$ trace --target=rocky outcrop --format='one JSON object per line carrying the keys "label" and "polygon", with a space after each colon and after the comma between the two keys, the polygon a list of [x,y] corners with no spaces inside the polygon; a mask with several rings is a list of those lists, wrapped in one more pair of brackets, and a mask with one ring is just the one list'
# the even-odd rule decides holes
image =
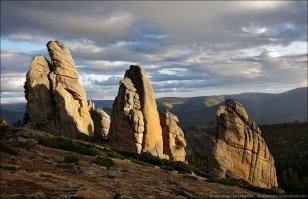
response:
{"label": "rocky outcrop", "polygon": [[182,130],[177,124],[179,121],[177,117],[170,112],[169,111],[165,111],[163,112],[159,112],[160,119],[160,123],[162,128],[163,142],[163,150],[164,154],[168,155],[170,160],[181,161],[185,162],[186,153],[185,149],[186,145],[186,141],[184,137],[184,134]]}
{"label": "rocky outcrop", "polygon": [[155,100],[154,93],[146,74],[144,70],[137,66],[132,65],[129,70],[127,70],[123,79],[121,80],[118,94],[114,101],[111,119],[110,137],[112,146],[118,150],[122,150],[136,153],[147,152],[155,156],[163,158],[163,151],[162,130],[160,125],[160,121]]}
{"label": "rocky outcrop", "polygon": [[102,139],[108,138],[108,136],[110,125],[111,120],[109,115],[100,108],[96,108],[94,103],[91,101],[88,102],[88,106],[90,113],[91,117],[94,123],[94,136],[98,138],[104,138]]}
{"label": "rocky outcrop", "polygon": [[218,109],[216,117],[217,117],[217,135],[212,154],[209,158],[209,167],[214,176],[224,178],[240,178],[246,180],[256,186],[264,188],[270,188],[277,187],[277,183],[276,172],[274,164],[274,160],[268,149],[267,145],[261,135],[261,131],[258,127],[248,116],[243,106],[239,102],[232,100],[226,100],[226,104]]}
{"label": "rocky outcrop", "polygon": [[71,55],[66,45],[58,41],[51,41],[47,43],[48,51],[52,62],[50,62],[42,56],[38,56],[34,57],[30,64],[30,69],[27,74],[27,78],[25,84],[25,95],[27,102],[25,122],[32,127],[63,135],[76,137],[80,133],[92,136],[93,135],[94,127],[87,105],[86,94],[83,88],[78,81],[78,73]]}

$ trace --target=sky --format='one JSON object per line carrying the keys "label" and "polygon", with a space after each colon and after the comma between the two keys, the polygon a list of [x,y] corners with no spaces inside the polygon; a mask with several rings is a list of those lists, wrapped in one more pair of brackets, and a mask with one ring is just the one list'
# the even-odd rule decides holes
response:
{"label": "sky", "polygon": [[219,95],[249,92],[259,92],[276,93],[307,86],[307,1],[168,1],[137,1],[133,2],[89,1],[44,1],[1,1],[1,103],[25,102],[23,87],[31,59],[35,56],[41,54],[50,60],[46,47],[46,43],[51,40],[59,40],[63,42],[69,47],[80,76],[79,81],[85,88],[88,99],[114,99],[118,92],[119,82],[123,77],[126,69],[132,64],[142,66],[147,73],[155,93],[155,98],[166,97],[181,97]]}

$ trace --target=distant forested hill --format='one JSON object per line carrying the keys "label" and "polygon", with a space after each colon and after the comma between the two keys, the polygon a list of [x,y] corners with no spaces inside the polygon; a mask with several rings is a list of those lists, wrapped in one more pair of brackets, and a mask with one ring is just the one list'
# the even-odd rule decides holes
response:
{"label": "distant forested hill", "polygon": [[172,97],[156,99],[159,109],[168,109],[179,117],[180,122],[180,126],[185,128],[190,126],[201,125],[213,125],[216,119],[215,117],[218,107],[224,103],[225,99],[231,98],[240,101],[245,107],[250,117],[258,124],[270,124],[299,121],[300,122],[307,122],[307,87],[295,89],[287,92],[277,94],[255,93],[247,93],[232,95],[208,96],[185,98],[170,98]]}
{"label": "distant forested hill", "polygon": [[[227,98],[235,99],[241,102],[245,107],[250,117],[258,124],[270,124],[299,121],[300,122],[307,122],[307,87],[295,89],[287,92],[277,94],[257,93],[247,93],[232,95],[210,96],[192,97],[188,98],[168,97],[157,99],[158,110],[168,109],[178,116],[182,128],[198,125],[213,125],[215,122],[215,115],[218,108]],[[1,104],[1,114],[11,123],[19,119],[22,119],[25,111],[25,103],[21,103],[17,104]],[[109,114],[111,113],[113,100],[93,100],[97,107],[101,107]]]}

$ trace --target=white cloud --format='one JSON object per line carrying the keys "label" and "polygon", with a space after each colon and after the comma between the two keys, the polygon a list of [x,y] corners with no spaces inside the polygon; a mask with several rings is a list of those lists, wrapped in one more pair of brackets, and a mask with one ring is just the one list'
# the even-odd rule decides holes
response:
{"label": "white cloud", "polygon": [[17,92],[24,91],[24,87],[23,89],[24,84],[26,77],[25,79],[25,74],[21,74],[23,75],[17,75],[20,77],[11,77],[5,76],[7,77],[1,77],[1,92]]}
{"label": "white cloud", "polygon": [[82,62],[85,66],[86,65],[92,69],[98,69],[105,70],[117,68],[127,68],[128,66],[133,64],[132,62],[118,61],[99,60],[98,60],[89,60]]}
{"label": "white cloud", "polygon": [[173,75],[185,75],[187,71],[187,69],[185,68],[164,68],[166,69],[162,69],[158,70],[158,73],[162,74]]}
{"label": "white cloud", "polygon": [[245,33],[255,36],[259,36],[265,33],[266,33],[267,29],[266,27],[248,26],[250,27],[242,27],[241,30]]}

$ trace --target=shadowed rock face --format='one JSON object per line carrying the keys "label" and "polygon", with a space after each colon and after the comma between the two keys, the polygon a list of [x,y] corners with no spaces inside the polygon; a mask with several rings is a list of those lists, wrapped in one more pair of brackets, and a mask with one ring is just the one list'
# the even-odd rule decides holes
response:
{"label": "shadowed rock face", "polygon": [[96,108],[94,103],[92,101],[88,101],[88,106],[90,113],[92,119],[94,123],[94,136],[98,138],[108,138],[108,136],[110,125],[111,120],[109,115],[100,108]]}
{"label": "shadowed rock face", "polygon": [[42,56],[35,57],[30,64],[30,69],[27,75],[27,79],[25,83],[25,96],[27,100],[26,116],[28,125],[55,133],[74,137],[79,133],[93,136],[94,126],[88,110],[85,91],[78,81],[78,73],[71,55],[66,45],[58,41],[51,41],[47,43],[48,52],[51,58],[51,63]]}
{"label": "shadowed rock face", "polygon": [[268,149],[267,145],[261,135],[261,131],[257,125],[249,118],[243,106],[239,102],[232,100],[226,100],[226,105],[219,108],[217,112],[217,135],[216,142],[213,147],[212,156],[209,157],[209,166],[212,170],[212,174],[218,177],[227,178],[239,178],[244,179],[256,186],[264,188],[269,188],[278,187],[277,183],[276,172],[274,164],[274,160]]}
{"label": "shadowed rock face", "polygon": [[162,131],[161,127],[153,90],[144,70],[137,66],[132,65],[129,70],[126,71],[125,76],[121,81],[118,93],[113,105],[113,109],[111,119],[110,139],[113,147],[117,149],[136,153],[147,152],[155,156],[163,158],[163,150]]}
{"label": "shadowed rock face", "polygon": [[163,140],[163,148],[164,154],[168,155],[170,160],[181,161],[185,162],[186,153],[185,149],[186,145],[186,140],[185,142],[184,134],[180,127],[177,124],[179,121],[177,117],[170,112],[168,111],[164,111],[166,112],[159,112],[160,119],[160,123],[162,128]]}

